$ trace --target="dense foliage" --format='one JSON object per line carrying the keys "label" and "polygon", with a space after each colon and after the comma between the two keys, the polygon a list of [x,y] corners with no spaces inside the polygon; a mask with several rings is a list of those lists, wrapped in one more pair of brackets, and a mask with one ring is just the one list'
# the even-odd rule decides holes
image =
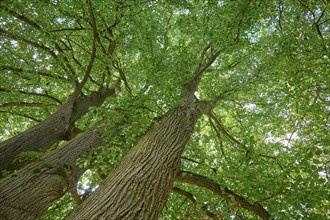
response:
{"label": "dense foliage", "polygon": [[[228,188],[251,203],[258,203],[277,219],[325,219],[330,216],[329,185],[330,155],[330,24],[329,1],[288,0],[186,1],[161,0],[149,1],[39,1],[1,1],[0,28],[0,115],[1,139],[6,140],[43,121],[59,108],[78,87],[85,96],[104,87],[111,87],[121,78],[121,88],[117,92],[117,96],[108,98],[100,107],[94,106],[74,124],[81,130],[87,130],[101,120],[107,120],[108,129],[102,129],[106,145],[92,150],[78,159],[77,164],[88,169],[78,184],[78,193],[85,196],[93,191],[140,137],[169,110],[180,104],[180,90],[185,83],[194,76],[194,72],[203,59],[217,51],[221,51],[216,61],[206,70],[195,96],[199,99],[214,100],[219,94],[226,93],[226,97],[218,102],[211,114],[203,116],[199,121],[181,159],[181,169],[205,176],[224,189]],[[205,218],[222,219],[254,219],[255,215],[243,207],[234,199],[226,199],[205,188],[176,182],[170,197],[160,219],[201,219]],[[63,219],[77,206],[67,194],[44,214],[43,219]],[[16,161],[36,159],[67,143],[63,141],[45,152],[24,152],[16,157]],[[108,135],[114,126],[121,131],[115,137]]]}

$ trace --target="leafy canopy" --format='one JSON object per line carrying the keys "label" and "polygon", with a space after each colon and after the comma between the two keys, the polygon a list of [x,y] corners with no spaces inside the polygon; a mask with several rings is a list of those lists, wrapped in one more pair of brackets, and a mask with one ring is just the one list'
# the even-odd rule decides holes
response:
{"label": "leafy canopy", "polygon": [[[2,140],[12,137],[45,119],[64,103],[75,88],[77,82],[82,82],[94,45],[97,50],[91,73],[82,91],[86,95],[98,89],[100,85],[109,85],[125,73],[126,82],[118,96],[108,100],[99,108],[92,108],[76,125],[85,131],[104,116],[115,122],[116,118],[124,117],[126,121],[120,126],[121,132],[116,138],[107,140],[107,132],[103,134],[108,145],[80,158],[77,163],[92,168],[82,177],[78,187],[81,194],[94,189],[101,181],[97,173],[108,174],[127,151],[155,120],[174,106],[180,105],[179,97],[181,86],[191,78],[200,60],[200,54],[207,45],[221,52],[219,57],[206,72],[195,96],[200,99],[212,99],[224,91],[232,91],[230,96],[218,104],[213,112],[213,117],[205,116],[200,119],[182,157],[182,169],[203,175],[242,196],[252,203],[258,202],[276,218],[313,219],[325,219],[329,214],[329,154],[330,148],[329,125],[330,96],[329,23],[329,1],[249,1],[245,0],[229,1],[161,1],[92,1],[96,24],[93,28],[88,5],[83,1],[1,1],[0,30],[0,96],[0,123]],[[162,219],[196,219],[206,217],[206,210],[224,218],[253,218],[252,214],[234,202],[229,203],[207,190],[191,185],[175,183],[177,187],[193,194],[195,202],[177,193],[172,193],[162,215]],[[42,219],[63,219],[75,206],[67,194],[49,209]],[[116,46],[111,58],[104,51],[113,49],[114,41]],[[97,38],[93,33],[97,29]]]}

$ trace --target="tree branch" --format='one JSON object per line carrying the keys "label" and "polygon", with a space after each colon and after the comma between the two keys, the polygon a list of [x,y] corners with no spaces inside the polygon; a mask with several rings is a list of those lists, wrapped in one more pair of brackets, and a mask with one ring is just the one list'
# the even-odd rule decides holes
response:
{"label": "tree branch", "polygon": [[63,104],[60,100],[54,97],[47,94],[41,93],[37,93],[24,91],[20,90],[16,91],[7,90],[9,89],[0,88],[0,92],[2,91],[4,92],[13,93],[17,92],[23,94],[37,96],[43,97],[51,99],[56,102],[60,104],[61,105]]}
{"label": "tree branch", "polygon": [[87,30],[85,28],[81,27],[79,28],[70,28],[56,29],[48,31],[50,32],[55,32],[70,31],[76,31]]}
{"label": "tree branch", "polygon": [[[198,203],[197,202],[192,193],[189,192],[177,187],[173,187],[172,190],[172,191],[177,193],[181,195],[186,197],[188,199],[194,204]],[[202,204],[204,205],[200,208],[206,213],[206,215],[215,220],[219,219],[216,214],[215,214],[209,210],[208,206],[206,204]]]}
{"label": "tree branch", "polygon": [[55,75],[51,74],[53,73],[48,73],[43,71],[29,70],[21,68],[14,67],[3,65],[5,66],[0,66],[0,70],[2,71],[3,70],[12,71],[20,73],[26,72],[27,73],[37,74],[42,76],[49,77],[59,80],[67,80],[67,79],[61,76]]}
{"label": "tree branch", "polygon": [[96,40],[98,37],[98,35],[96,25],[96,21],[94,13],[92,7],[91,1],[89,0],[87,2],[91,19],[93,34],[93,38],[92,49],[90,57],[89,62],[85,71],[84,76],[82,80],[79,84],[77,90],[81,91],[82,87],[84,86],[88,79],[90,75],[93,65],[96,55]]}
{"label": "tree branch", "polygon": [[19,116],[24,117],[33,121],[37,122],[41,122],[42,120],[37,119],[28,115],[14,112],[10,111],[0,111],[0,113],[5,113]]}
{"label": "tree branch", "polygon": [[211,180],[204,176],[185,171],[180,171],[182,172],[179,172],[175,179],[175,181],[192,184],[200,187],[205,188],[210,190],[216,194],[224,198],[229,202],[231,197],[232,198],[237,202],[238,202],[241,207],[250,211],[254,213],[260,217],[265,220],[269,219],[270,215],[260,204],[256,203],[251,204],[251,203],[247,201],[244,197],[238,195],[232,191],[225,187],[220,186],[220,185],[212,180]]}
{"label": "tree branch", "polygon": [[[44,45],[30,40],[23,37],[9,32],[1,28],[0,29],[0,33],[7,35],[13,39],[24,42],[30,45],[35,48],[40,49],[48,53],[52,57],[56,60],[59,60],[59,58],[53,50],[48,47]],[[75,72],[68,59],[65,56],[63,57],[64,65],[60,64],[60,65],[65,71],[70,73],[75,76]],[[63,51],[56,42],[55,44],[56,48],[59,52],[63,52]]]}
{"label": "tree branch", "polygon": [[0,105],[0,109],[2,107],[38,107],[36,108],[41,107],[42,107],[46,104],[42,103],[26,102],[9,102],[5,103],[1,103]]}
{"label": "tree branch", "polygon": [[172,187],[172,191],[184,196],[187,198],[194,204],[196,203],[196,199],[194,198],[193,194],[189,192],[184,190],[177,187]]}
{"label": "tree branch", "polygon": [[243,147],[246,151],[248,151],[247,147],[243,144],[230,134],[222,124],[219,119],[215,116],[214,112],[210,112],[210,114],[208,114],[209,118],[214,121],[214,122],[217,126],[217,127],[221,132],[223,134],[232,142],[238,145]]}
{"label": "tree branch", "polygon": [[0,29],[0,33],[7,35],[13,39],[18,40],[20,40],[36,48],[37,48],[41,49],[45,51],[49,54],[54,58],[56,59],[58,58],[54,51],[52,50],[48,47],[42,44],[40,44],[36,42],[29,40],[21,36],[19,36],[15,34],[9,32],[1,28]]}
{"label": "tree branch", "polygon": [[215,132],[218,139],[220,143],[220,146],[221,152],[224,157],[225,158],[226,158],[225,151],[224,153],[224,148],[222,138],[220,132],[213,122],[211,118],[209,117],[211,116],[208,116],[211,127]]}
{"label": "tree branch", "polygon": [[[26,17],[25,15],[17,13],[7,8],[5,8],[5,12],[6,11],[13,16],[19,20],[25,23],[39,31],[43,32],[44,33],[48,36],[50,36],[51,35],[47,32],[38,24]],[[25,42],[28,43],[33,46],[44,50],[48,52],[53,58],[59,58],[54,51],[49,48],[48,47],[41,44],[39,44],[35,42],[33,42],[22,37],[18,37],[18,35],[11,34],[11,36],[16,37],[17,37],[18,41],[20,39]],[[71,65],[67,57],[65,56],[63,56],[63,60],[66,66],[63,66],[67,72],[66,67],[72,75],[76,75],[75,74],[74,68]],[[54,41],[55,47],[59,52],[63,53],[63,51],[62,49],[57,42]],[[60,40],[60,42],[62,42],[65,46],[65,43],[64,42]]]}
{"label": "tree branch", "polygon": [[208,61],[203,65],[202,63],[204,59],[205,55],[210,48],[210,44],[209,43],[202,51],[200,56],[200,60],[201,60],[196,69],[194,73],[194,77],[183,86],[181,92],[181,96],[184,102],[187,103],[191,103],[195,100],[194,93],[197,89],[200,82],[203,74],[215,61],[220,54],[222,52],[219,50],[217,51],[209,57]]}
{"label": "tree branch", "polygon": [[113,63],[113,67],[119,72],[120,76],[120,77],[124,83],[125,87],[125,88],[127,91],[128,92],[131,94],[132,94],[132,91],[127,81],[125,74],[122,69],[119,65],[117,61],[114,61]]}
{"label": "tree branch", "polygon": [[208,165],[208,164],[203,163],[205,162],[200,162],[196,160],[183,156],[179,157],[184,160],[186,160],[199,165],[209,168],[215,175],[217,173],[217,169]]}
{"label": "tree branch", "polygon": [[16,18],[26,23],[36,29],[40,30],[41,28],[42,27],[33,21],[27,18],[25,15],[17,13],[18,12],[12,11],[12,10],[8,8],[4,8],[4,10]]}

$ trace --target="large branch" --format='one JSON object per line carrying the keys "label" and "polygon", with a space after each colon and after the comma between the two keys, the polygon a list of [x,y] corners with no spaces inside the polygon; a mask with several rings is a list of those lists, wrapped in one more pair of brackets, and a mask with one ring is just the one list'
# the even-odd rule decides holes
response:
{"label": "large branch", "polygon": [[194,198],[193,194],[178,187],[172,187],[172,191],[179,194],[184,196],[188,199],[194,204],[196,203],[196,199]]}
{"label": "large branch", "polygon": [[238,202],[242,208],[246,209],[254,213],[260,217],[265,220],[269,220],[270,214],[258,203],[254,203],[252,204],[249,202],[243,197],[238,195],[226,187],[223,187],[217,183],[212,180],[208,179],[207,177],[190,172],[184,171],[180,171],[182,172],[179,172],[175,179],[175,181],[179,182],[192,184],[197,186],[211,190],[211,191],[220,196],[226,198],[224,199],[229,200],[229,198],[234,198],[236,202]]}
{"label": "large branch", "polygon": [[10,169],[12,160],[20,153],[26,151],[46,150],[59,141],[72,139],[76,134],[74,123],[82,116],[87,113],[90,107],[102,105],[106,98],[116,95],[115,91],[119,83],[117,83],[110,88],[104,87],[100,88],[99,91],[94,92],[88,96],[84,96],[80,93],[74,92],[62,106],[48,118],[35,126],[16,136],[1,143],[0,144],[0,171]]}
{"label": "large branch", "polygon": [[[56,150],[52,153],[27,166],[19,171],[5,178],[0,180],[0,215],[5,219],[39,219],[42,213],[57,200],[63,196],[68,190],[72,193],[80,176],[84,172],[85,168],[79,168],[76,164],[76,159],[80,156],[88,152],[91,148],[95,148],[103,145],[104,143],[101,137],[101,131],[99,127],[95,127],[79,135],[71,141],[64,147]],[[116,126],[112,135],[117,135]]]}
{"label": "large branch", "polygon": [[203,49],[203,50],[201,54],[200,59],[201,60],[196,69],[194,73],[194,77],[185,84],[182,88],[181,92],[181,96],[185,104],[186,103],[192,103],[195,99],[194,93],[197,89],[200,82],[203,74],[215,61],[220,54],[221,51],[219,50],[214,53],[213,52],[204,65],[203,63],[204,57],[208,50],[210,50],[210,44]]}
{"label": "large branch", "polygon": [[[218,102],[223,99],[227,96],[232,92],[234,91],[232,88],[221,93],[214,98],[210,100],[203,100],[196,102],[197,104],[196,106],[199,110],[201,114],[205,114],[208,115],[212,113],[212,111]],[[193,97],[194,99],[198,99],[194,96]]]}

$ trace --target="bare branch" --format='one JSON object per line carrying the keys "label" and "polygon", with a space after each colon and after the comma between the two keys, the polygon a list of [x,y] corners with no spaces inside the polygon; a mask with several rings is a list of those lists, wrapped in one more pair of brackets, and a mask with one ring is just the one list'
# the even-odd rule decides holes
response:
{"label": "bare branch", "polygon": [[0,111],[0,113],[10,114],[12,115],[16,115],[22,117],[24,117],[33,121],[37,122],[41,122],[42,120],[37,119],[31,116],[25,114],[9,111]]}
{"label": "bare branch", "polygon": [[[67,80],[67,79],[63,77],[58,75],[54,75],[54,74],[43,71],[31,70],[20,68],[9,66],[3,65],[5,66],[0,66],[0,71],[2,70],[13,71],[18,73],[22,73],[24,72],[28,73],[37,74],[42,76],[49,77],[59,80]],[[27,79],[30,80],[30,79],[31,78]]]}
{"label": "bare branch", "polygon": [[166,50],[168,47],[168,43],[169,39],[168,34],[171,29],[171,27],[170,23],[173,16],[173,12],[172,11],[167,21],[166,28],[164,35],[164,49]]}
{"label": "bare branch", "polygon": [[36,108],[42,107],[46,104],[42,103],[38,103],[30,102],[8,102],[6,103],[0,103],[0,108],[3,107],[38,107]]}
{"label": "bare branch", "polygon": [[[17,13],[7,8],[6,7],[5,11],[12,15],[16,18],[34,28],[44,33],[48,36],[50,36],[50,34],[48,32],[44,31],[42,27],[41,26],[25,16],[25,15]],[[35,47],[40,48],[47,51],[49,53],[54,53],[50,55],[55,58],[58,58],[54,52],[49,48],[43,45],[33,42],[21,37],[20,39],[25,42]],[[74,68],[71,65],[67,57],[65,56],[63,56],[63,60],[66,66],[72,75],[76,75],[75,74]],[[59,52],[63,53],[63,51],[62,49],[57,42],[54,41],[55,47]],[[59,41],[65,45],[65,43],[61,40]],[[65,68],[64,69],[67,71]]]}
{"label": "bare branch", "polygon": [[210,190],[216,194],[224,198],[229,202],[231,197],[232,198],[243,208],[248,210],[254,213],[260,217],[265,220],[269,220],[270,214],[258,203],[254,203],[252,204],[249,202],[243,197],[238,195],[226,187],[223,187],[217,183],[212,180],[211,180],[204,176],[190,172],[184,171],[180,171],[182,172],[179,172],[175,179],[175,181],[192,184],[200,187],[205,188]]}
{"label": "bare branch", "polygon": [[329,5],[329,3],[327,2],[323,3],[325,4],[324,8],[321,13],[319,17],[316,22],[316,24],[320,24],[320,22],[326,11]]}
{"label": "bare branch", "polygon": [[325,4],[324,10],[322,10],[321,15],[317,18],[314,12],[309,6],[309,5],[304,3],[303,1],[299,0],[297,1],[312,14],[314,21],[315,22],[313,22],[316,29],[317,33],[322,41],[325,51],[327,51],[327,47],[325,46],[324,37],[321,31],[320,26],[320,22],[324,14],[327,9],[328,5],[328,3]]}
{"label": "bare branch", "polygon": [[81,90],[87,81],[90,75],[93,65],[96,55],[96,40],[98,37],[98,35],[96,25],[96,21],[94,13],[92,7],[91,1],[89,0],[87,1],[92,24],[93,34],[93,40],[92,49],[89,62],[85,71],[84,76],[82,80],[79,84],[77,90]]}
{"label": "bare branch", "polygon": [[224,153],[224,148],[222,138],[220,132],[215,125],[210,117],[211,116],[208,116],[210,124],[213,129],[216,133],[216,135],[220,143],[220,147],[222,155],[226,158],[225,151]]}
{"label": "bare branch", "polygon": [[232,142],[240,146],[242,146],[248,153],[248,150],[246,146],[239,141],[228,132],[224,126],[216,116],[214,112],[210,112],[210,114],[208,114],[209,118],[214,121],[214,122],[217,126],[217,127],[221,132],[223,134]]}
{"label": "bare branch", "polygon": [[0,88],[0,91],[11,93],[15,93],[16,92],[18,93],[30,95],[43,97],[51,99],[56,102],[60,104],[61,105],[63,104],[60,100],[50,95],[42,93],[38,93],[23,91],[21,90],[15,91],[2,88]]}
{"label": "bare branch", "polygon": [[194,198],[193,194],[189,192],[184,190],[177,187],[172,187],[172,191],[184,196],[187,198],[194,204],[196,203],[196,199]]}
{"label": "bare branch", "polygon": [[81,27],[79,28],[65,28],[61,29],[51,30],[48,32],[56,32],[71,31],[78,31],[85,30],[87,29]]}
{"label": "bare branch", "polygon": [[16,40],[20,40],[36,48],[37,48],[41,49],[45,51],[49,54],[54,58],[56,59],[58,58],[54,51],[52,50],[48,47],[39,43],[29,40],[23,37],[12,33],[5,30],[1,28],[0,29],[0,33],[4,34]]}
{"label": "bare branch", "polygon": [[201,60],[196,69],[194,73],[194,77],[183,86],[181,92],[181,96],[185,103],[191,103],[195,100],[194,93],[196,91],[201,80],[202,75],[215,61],[218,57],[220,55],[221,51],[219,50],[210,56],[207,62],[203,65],[202,63],[204,59],[206,53],[210,48],[210,44],[209,44],[202,50],[201,55]]}
{"label": "bare branch", "polygon": [[[177,193],[181,195],[186,197],[188,199],[194,204],[198,203],[197,202],[192,193],[189,192],[178,187],[174,187],[173,186],[172,191]],[[218,219],[217,215],[210,211],[208,205],[204,204],[203,204],[201,208],[206,214],[206,215],[215,220],[218,220],[219,218]]]}
{"label": "bare branch", "polygon": [[4,8],[4,10],[16,18],[26,23],[36,29],[40,30],[41,28],[42,27],[33,21],[27,18],[25,15],[21,14],[18,13],[8,8]]}
{"label": "bare branch", "polygon": [[[24,42],[32,46],[33,47],[40,49],[46,52],[51,55],[54,59],[59,60],[59,58],[54,51],[50,48],[42,44],[30,40],[16,34],[11,33],[1,28],[0,29],[0,33],[4,34],[12,38],[13,39]],[[60,64],[61,67],[66,71],[72,74],[72,75],[76,75],[75,74],[74,68],[71,65],[67,57],[65,56],[63,56],[64,65]],[[56,42],[55,45],[56,49],[60,52],[64,52]]]}
{"label": "bare branch", "polygon": [[181,159],[186,160],[199,165],[204,166],[208,168],[215,174],[217,173],[217,169],[208,165],[203,162],[198,161],[184,156],[181,156]]}
{"label": "bare branch", "polygon": [[201,77],[199,76],[204,73],[215,61],[220,54],[221,52],[220,50],[215,53],[211,55],[211,56],[208,60],[206,64],[204,65],[199,66],[195,71],[195,78]]}
{"label": "bare branch", "polygon": [[119,65],[117,61],[114,61],[113,63],[113,67],[118,71],[123,82],[124,82],[125,88],[127,91],[128,92],[131,94],[132,94],[132,91],[128,83],[124,72],[120,66]]}
{"label": "bare branch", "polygon": [[198,164],[200,165],[203,163],[196,160],[183,156],[181,156],[181,160],[182,159]]}

